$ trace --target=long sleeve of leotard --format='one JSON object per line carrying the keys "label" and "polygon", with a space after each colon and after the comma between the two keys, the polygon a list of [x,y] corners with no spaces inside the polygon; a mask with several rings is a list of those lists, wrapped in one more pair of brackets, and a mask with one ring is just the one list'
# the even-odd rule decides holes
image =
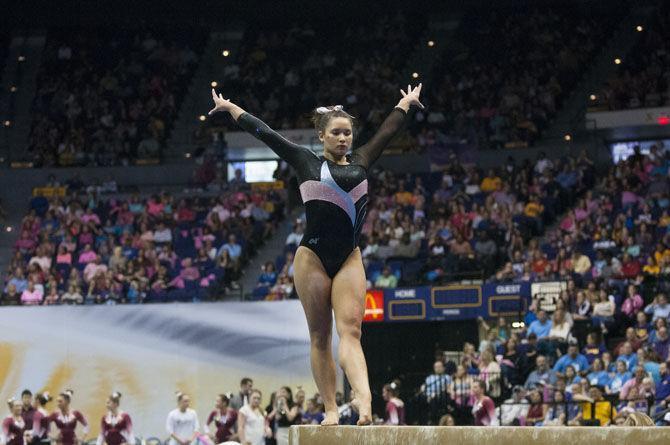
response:
{"label": "long sleeve of leotard", "polygon": [[269,146],[274,152],[293,167],[299,169],[305,160],[316,157],[314,153],[308,149],[292,142],[288,140],[272,129],[264,122],[252,114],[245,112],[238,118],[237,122],[240,127]]}
{"label": "long sleeve of leotard", "polygon": [[391,140],[402,127],[405,121],[406,113],[401,107],[395,107],[393,111],[389,114],[375,134],[367,143],[352,152],[351,159],[367,169],[380,157],[383,151]]}

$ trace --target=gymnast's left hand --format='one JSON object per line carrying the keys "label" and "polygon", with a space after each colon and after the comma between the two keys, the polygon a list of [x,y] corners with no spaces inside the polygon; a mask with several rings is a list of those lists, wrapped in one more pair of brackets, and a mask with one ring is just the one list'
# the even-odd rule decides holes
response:
{"label": "gymnast's left hand", "polygon": [[407,109],[412,105],[418,106],[419,108],[424,109],[424,105],[421,103],[419,97],[421,92],[422,86],[422,82],[416,87],[412,88],[409,84],[406,91],[401,89],[400,91],[403,97],[400,101],[399,105]]}

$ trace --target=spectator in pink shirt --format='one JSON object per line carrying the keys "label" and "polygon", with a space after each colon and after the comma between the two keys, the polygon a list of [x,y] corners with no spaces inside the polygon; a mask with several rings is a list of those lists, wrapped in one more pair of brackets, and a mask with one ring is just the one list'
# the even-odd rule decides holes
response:
{"label": "spectator in pink shirt", "polygon": [[35,247],[36,243],[34,239],[28,230],[23,230],[20,238],[16,241],[15,245],[15,249],[16,249],[22,252],[27,252],[32,251]]}
{"label": "spectator in pink shirt", "polygon": [[169,287],[175,287],[179,289],[184,289],[186,281],[195,281],[200,278],[200,274],[197,267],[193,267],[191,258],[185,258],[182,262],[182,268],[178,276],[173,279],[169,284]]}
{"label": "spectator in pink shirt", "polygon": [[642,366],[636,366],[634,370],[634,377],[626,382],[622,387],[619,394],[619,398],[622,400],[627,400],[631,388],[636,387],[636,393],[644,392],[644,380],[647,376],[646,372]]}
{"label": "spectator in pink shirt", "polygon": [[88,208],[85,214],[81,216],[81,220],[84,224],[88,224],[89,222],[93,222],[97,227],[101,224],[99,216],[93,212],[91,208]]}
{"label": "spectator in pink shirt", "polygon": [[78,240],[78,244],[80,245],[84,245],[88,244],[92,245],[94,242],[94,238],[93,234],[90,229],[89,225],[83,225],[81,233],[79,235]]}
{"label": "spectator in pink shirt", "polygon": [[84,269],[83,274],[85,281],[88,283],[92,281],[98,273],[103,273],[107,272],[107,266],[101,263],[101,259],[99,255],[95,255],[94,261],[88,263]]}
{"label": "spectator in pink shirt", "polygon": [[22,304],[27,305],[38,305],[42,302],[43,294],[40,290],[36,288],[32,280],[28,282],[28,287],[22,292],[21,296],[21,300]]}
{"label": "spectator in pink shirt", "polygon": [[629,190],[624,190],[622,193],[622,205],[624,208],[631,205],[637,204],[637,203],[642,201],[642,200],[638,195],[633,192]]}
{"label": "spectator in pink shirt", "polygon": [[147,205],[147,213],[152,216],[156,217],[162,213],[164,208],[164,204],[160,200],[160,199],[157,195],[153,195],[151,199],[148,200]]}
{"label": "spectator in pink shirt", "polygon": [[627,296],[622,305],[621,311],[626,315],[629,319],[634,320],[637,312],[641,310],[644,306],[644,302],[642,298],[637,291],[636,286],[632,284],[628,286],[627,292]]}
{"label": "spectator in pink shirt", "polygon": [[92,249],[90,244],[86,244],[83,251],[82,252],[79,257],[78,263],[81,264],[87,264],[91,262],[95,261],[97,255],[96,254]]}
{"label": "spectator in pink shirt", "polygon": [[56,258],[56,264],[62,264],[66,265],[71,266],[72,262],[72,254],[67,250],[65,245],[61,244],[59,248],[59,251]]}

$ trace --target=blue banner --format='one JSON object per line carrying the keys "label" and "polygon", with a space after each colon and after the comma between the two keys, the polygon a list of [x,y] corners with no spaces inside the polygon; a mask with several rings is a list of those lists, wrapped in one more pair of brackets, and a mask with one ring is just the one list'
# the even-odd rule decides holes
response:
{"label": "blue banner", "polygon": [[516,284],[452,285],[447,286],[385,289],[384,294],[384,321],[394,322],[411,321],[430,321],[475,319],[480,316],[486,318],[524,314],[530,305],[531,296],[529,283]]}

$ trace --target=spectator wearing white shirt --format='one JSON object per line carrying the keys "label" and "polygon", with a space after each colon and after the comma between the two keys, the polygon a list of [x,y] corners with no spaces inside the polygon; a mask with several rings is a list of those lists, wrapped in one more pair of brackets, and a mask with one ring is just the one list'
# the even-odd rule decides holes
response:
{"label": "spectator wearing white shirt", "polygon": [[97,275],[99,273],[106,273],[108,269],[106,265],[102,264],[100,255],[96,255],[96,257],[94,261],[87,264],[83,271],[84,279],[86,283],[90,283]]}
{"label": "spectator wearing white shirt", "polygon": [[190,399],[189,395],[177,391],[177,399],[178,407],[169,413],[166,422],[166,428],[169,435],[170,433],[169,445],[188,445],[192,443],[199,432],[200,427],[196,411],[190,408]]}
{"label": "spectator wearing white shirt", "polygon": [[36,250],[35,256],[32,257],[29,262],[29,265],[35,264],[39,265],[43,272],[47,272],[50,270],[52,261],[50,257],[44,254],[43,248],[39,247]]}
{"label": "spectator wearing white shirt", "polygon": [[238,413],[238,431],[240,443],[246,445],[265,445],[265,437],[270,437],[272,433],[269,427],[266,423],[266,415],[260,406],[262,396],[260,391],[256,390],[252,390],[249,397],[249,403],[243,406]]}
{"label": "spectator wearing white shirt", "polygon": [[670,318],[670,305],[668,302],[668,297],[662,293],[657,295],[654,299],[652,303],[645,307],[644,312],[649,315],[652,315],[652,322],[654,324],[657,319],[661,318],[665,319]]}
{"label": "spectator wearing white shirt", "polygon": [[293,229],[292,233],[289,234],[286,240],[286,245],[292,245],[299,246],[301,242],[304,235],[304,225],[300,222],[296,222]]}
{"label": "spectator wearing white shirt", "polygon": [[499,408],[501,415],[501,424],[504,426],[519,426],[521,419],[524,419],[527,415],[529,407],[528,401],[525,397],[525,392],[523,386],[515,386],[512,390],[512,397],[506,400]]}
{"label": "spectator wearing white shirt", "polygon": [[172,242],[172,231],[167,227],[163,221],[159,222],[155,231],[154,230],[153,239],[156,244],[166,244]]}

